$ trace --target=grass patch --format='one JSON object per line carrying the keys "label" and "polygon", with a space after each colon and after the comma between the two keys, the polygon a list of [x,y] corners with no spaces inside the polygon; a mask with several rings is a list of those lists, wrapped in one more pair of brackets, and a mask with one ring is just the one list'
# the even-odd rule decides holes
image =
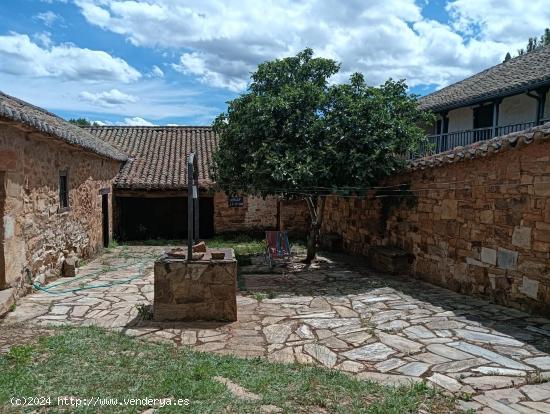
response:
{"label": "grass patch", "polygon": [[241,256],[248,257],[256,255],[264,254],[266,247],[265,240],[259,237],[254,237],[243,234],[234,234],[230,235],[220,235],[206,241],[207,246],[211,248],[234,248],[236,256]]}
{"label": "grass patch", "polygon": [[111,249],[117,249],[115,248],[119,247],[119,245],[118,241],[114,239],[112,239],[109,243],[108,248]]}
{"label": "grass patch", "polygon": [[550,382],[550,377],[544,375],[539,371],[538,370],[533,372],[528,372],[526,378],[526,384],[540,384],[548,382]]}
{"label": "grass patch", "polygon": [[[215,236],[214,238],[205,240],[206,245],[211,248],[233,248],[238,259],[243,261],[238,264],[243,265],[250,264],[250,257],[264,254],[266,250],[266,246],[265,239],[261,236],[254,236],[243,233],[233,233],[229,234]],[[150,246],[171,246],[184,245],[186,241],[182,240],[156,239],[148,240],[119,243],[112,247],[127,246],[137,246],[141,245]],[[293,251],[303,252],[303,243],[299,241],[292,243]]]}
{"label": "grass patch", "polygon": [[[142,406],[78,407],[62,408],[56,406],[58,396],[114,398],[159,398],[190,399],[190,405],[182,408],[166,406],[160,409],[159,413],[256,413],[262,404],[274,404],[288,413],[315,412],[322,408],[331,413],[375,413],[396,414],[417,412],[419,406],[432,413],[445,413],[451,411],[452,401],[422,382],[396,388],[358,380],[339,372],[310,366],[276,364],[260,359],[247,359],[196,352],[186,347],[177,348],[167,345],[149,343],[93,327],[60,329],[55,335],[41,338],[36,345],[16,346],[6,355],[0,356],[0,413],[31,412],[37,407],[12,407],[10,397],[39,396],[50,397],[53,405],[47,412],[104,413],[139,413],[147,408]],[[237,399],[221,384],[214,380],[214,376],[224,376],[263,398],[259,401],[245,401]]]}

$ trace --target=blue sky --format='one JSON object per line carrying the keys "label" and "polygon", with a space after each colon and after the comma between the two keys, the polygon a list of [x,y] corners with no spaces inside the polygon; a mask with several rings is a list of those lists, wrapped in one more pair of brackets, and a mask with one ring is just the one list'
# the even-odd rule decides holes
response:
{"label": "blue sky", "polygon": [[66,118],[81,116],[107,124],[149,125],[156,124],[207,125],[226,108],[226,102],[245,90],[250,72],[263,60],[291,55],[306,47],[312,47],[318,55],[334,58],[342,63],[342,74],[334,81],[345,81],[352,71],[361,71],[370,84],[379,84],[389,77],[406,78],[412,93],[425,94],[500,62],[508,50],[513,53],[531,36],[541,33],[550,21],[550,11],[543,0],[531,0],[528,14],[521,0],[388,0],[384,1],[288,0],[269,1],[247,0],[149,0],[145,1],[101,0],[19,0],[4,2],[0,19],[0,90],[46,108]]}

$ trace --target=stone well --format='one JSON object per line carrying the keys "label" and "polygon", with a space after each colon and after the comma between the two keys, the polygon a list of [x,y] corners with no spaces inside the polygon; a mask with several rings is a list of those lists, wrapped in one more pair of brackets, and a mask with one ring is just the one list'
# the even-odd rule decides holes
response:
{"label": "stone well", "polygon": [[[237,321],[236,291],[237,265],[233,249],[208,249],[201,260],[188,261],[184,259],[171,257],[166,254],[156,261],[154,265],[154,303],[153,307],[154,321]],[[225,258],[221,260],[212,260],[211,255],[212,251],[225,253]]]}

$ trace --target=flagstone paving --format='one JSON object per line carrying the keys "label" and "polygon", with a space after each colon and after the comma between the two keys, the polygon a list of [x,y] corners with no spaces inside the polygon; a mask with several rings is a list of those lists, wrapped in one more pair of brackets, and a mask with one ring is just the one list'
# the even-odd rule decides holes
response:
{"label": "flagstone paving", "polygon": [[[364,379],[396,384],[425,380],[457,395],[469,398],[460,402],[462,408],[487,413],[550,413],[550,383],[541,381],[550,374],[550,320],[436,287],[405,276],[390,276],[368,270],[359,259],[336,256],[309,267],[294,262],[286,271],[273,274],[245,273],[242,278],[247,290],[238,294],[238,322],[226,324],[207,322],[185,323],[160,323],[142,319],[153,299],[152,261],[164,249],[148,247],[119,248],[82,267],[76,279],[57,281],[45,287],[48,291],[40,291],[22,298],[13,312],[9,313],[2,323],[0,337],[0,351],[9,349],[10,338],[43,331],[49,325],[97,325],[155,341],[194,346],[197,350],[249,357],[264,357],[272,361],[310,363],[345,371]],[[10,326],[18,326],[18,335],[8,335]],[[257,262],[245,272],[262,269]]]}

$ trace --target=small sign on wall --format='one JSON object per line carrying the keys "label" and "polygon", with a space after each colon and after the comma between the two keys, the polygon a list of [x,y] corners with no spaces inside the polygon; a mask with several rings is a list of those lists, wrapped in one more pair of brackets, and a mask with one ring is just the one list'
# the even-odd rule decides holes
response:
{"label": "small sign on wall", "polygon": [[233,197],[229,197],[228,202],[229,207],[243,207],[244,205],[244,197],[240,196],[231,196]]}

